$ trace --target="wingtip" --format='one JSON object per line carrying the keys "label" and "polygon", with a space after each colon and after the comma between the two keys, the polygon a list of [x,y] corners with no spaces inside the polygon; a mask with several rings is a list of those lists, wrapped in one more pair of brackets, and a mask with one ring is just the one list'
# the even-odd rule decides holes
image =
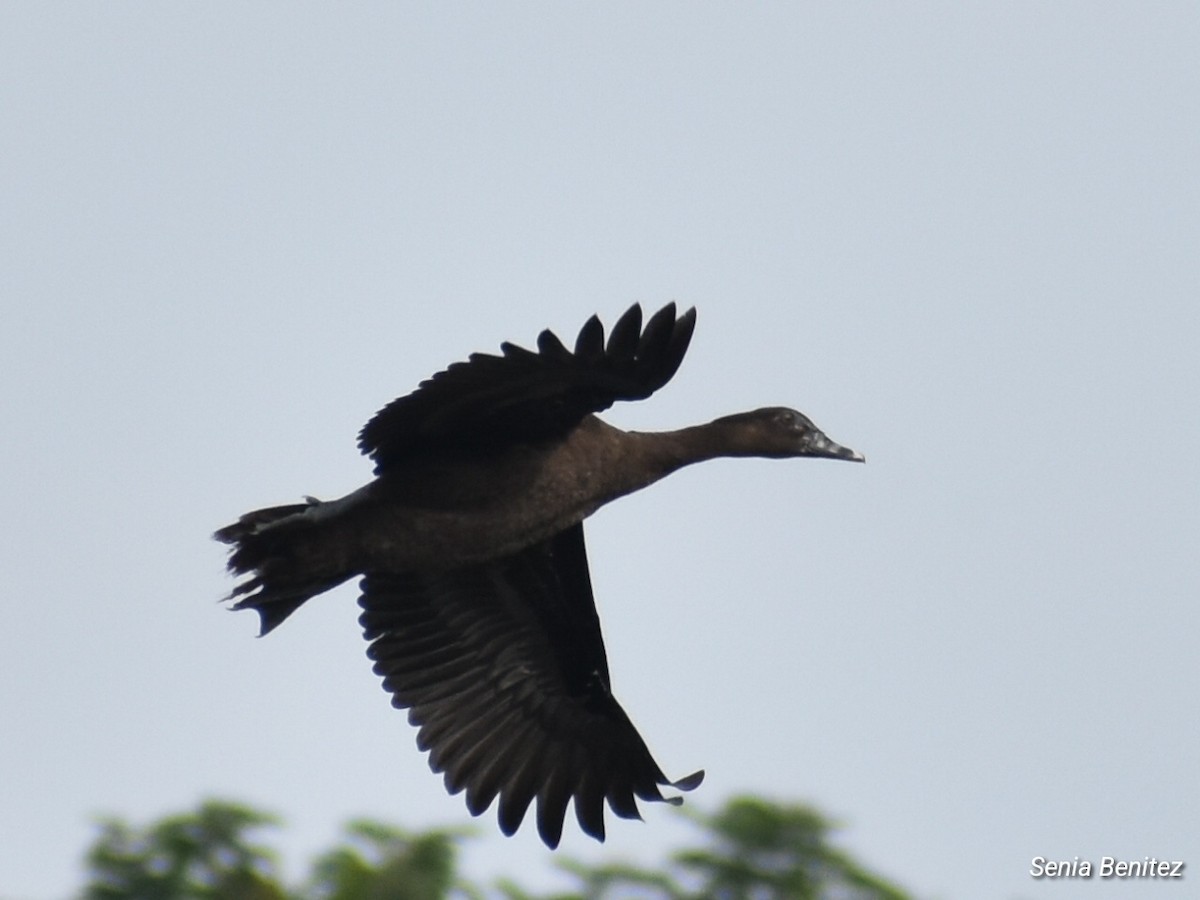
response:
{"label": "wingtip", "polygon": [[553,851],[557,849],[560,843],[562,834],[563,821],[561,819],[556,823],[550,823],[544,824],[539,818],[537,829],[540,838],[547,848]]}
{"label": "wingtip", "polygon": [[[701,785],[705,776],[705,770],[701,769],[683,778],[670,782],[664,782],[665,786],[684,792],[691,792]],[[664,796],[660,799],[669,805],[678,807],[683,804],[684,798],[680,796]]]}

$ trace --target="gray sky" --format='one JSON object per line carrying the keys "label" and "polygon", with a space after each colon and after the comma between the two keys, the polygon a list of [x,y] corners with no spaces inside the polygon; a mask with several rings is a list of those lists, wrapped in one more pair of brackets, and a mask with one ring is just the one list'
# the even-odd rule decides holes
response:
{"label": "gray sky", "polygon": [[[76,884],[92,815],[111,811],[141,821],[220,795],[283,813],[291,870],[355,815],[418,827],[469,822],[461,798],[447,798],[365,661],[351,586],[319,599],[262,642],[251,614],[229,615],[215,601],[231,587],[211,531],[250,507],[347,492],[370,476],[353,436],[374,410],[450,362],[551,326],[566,338],[594,311],[610,323],[633,301],[699,307],[697,335],[675,382],[647,403],[613,410],[608,420],[631,428],[673,427],[760,405],[792,404],[870,459],[865,467],[818,461],[724,461],[698,466],[603,511],[588,523],[590,558],[617,693],[669,775],[709,770],[692,802],[707,810],[742,790],[812,802],[844,823],[841,844],[925,898],[1128,897],[1129,884],[1031,880],[1031,858],[1181,858],[1200,868],[1197,691],[1200,388],[1200,13],[1194,3],[497,5],[8,4],[0,37],[0,303],[1,486],[8,515],[0,556],[7,596],[0,608],[0,895],[27,900],[61,898]],[[507,841],[487,813],[465,857],[470,874],[554,884],[533,828]],[[689,833],[660,808],[647,809],[647,824],[616,822],[602,847],[568,824],[564,851],[588,859],[651,858]]]}

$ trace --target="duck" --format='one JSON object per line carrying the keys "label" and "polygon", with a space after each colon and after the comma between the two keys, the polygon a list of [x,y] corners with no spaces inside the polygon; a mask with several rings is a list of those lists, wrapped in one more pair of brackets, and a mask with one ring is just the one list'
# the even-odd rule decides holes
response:
{"label": "duck", "polygon": [[540,333],[533,351],[505,341],[499,355],[476,353],[434,375],[378,411],[358,434],[358,447],[374,464],[374,480],[343,497],[255,509],[215,532],[215,539],[229,546],[228,571],[241,580],[226,598],[235,610],[254,609],[266,636],[308,600],[358,576],[360,622],[374,669],[396,708],[408,711],[418,746],[451,795],[464,792],[467,811],[478,817],[498,799],[497,823],[503,835],[515,834],[535,799],[538,836],[551,850],[559,846],[570,802],[582,833],[604,841],[604,804],[619,818],[641,819],[637,801],[680,804],[680,795],[699,787],[705,771],[668,780],[614,694],[586,554],[583,521],[598,509],[692,464],[720,457],[817,458],[864,462],[862,454],[831,441],[806,415],[787,407],[768,407],[721,417],[704,424],[662,432],[625,431],[597,417],[616,402],[647,399],[673,378],[688,349],[697,317],[694,307],[678,315],[672,302],[645,321],[639,303],[621,315],[607,336],[598,316],[587,319],[570,350],[549,328]]}

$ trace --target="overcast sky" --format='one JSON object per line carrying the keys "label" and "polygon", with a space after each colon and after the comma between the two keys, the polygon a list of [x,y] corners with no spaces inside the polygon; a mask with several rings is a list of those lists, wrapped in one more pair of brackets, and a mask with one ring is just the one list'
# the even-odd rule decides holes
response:
{"label": "overcast sky", "polygon": [[[7,518],[0,547],[0,897],[60,900],[83,881],[79,860],[101,812],[144,821],[218,795],[282,813],[290,872],[359,814],[419,827],[470,822],[461,797],[448,798],[364,659],[352,585],[318,599],[261,642],[252,613],[229,614],[216,601],[232,587],[211,532],[251,507],[348,492],[370,477],[353,437],[374,410],[452,361],[552,327],[566,339],[595,311],[610,324],[633,301],[698,307],[693,347],[673,383],[647,403],[612,409],[609,422],[642,429],[676,427],[759,405],[795,405],[870,462],[724,460],[692,468],[596,514],[586,532],[616,692],[668,774],[709,771],[690,803],[709,810],[739,791],[813,803],[842,823],[839,843],[924,898],[1130,897],[1129,884],[1032,880],[1033,857],[1186,859],[1190,878],[1162,895],[1181,899],[1200,876],[1198,745],[1200,545],[1200,9],[1193,3],[941,4],[6,4],[0,36],[0,411],[0,482]],[[557,885],[534,829],[502,839],[491,811],[464,855],[469,875]],[[652,859],[691,836],[666,810],[649,807],[646,823],[614,822],[602,847],[568,823],[563,852],[591,860]]]}

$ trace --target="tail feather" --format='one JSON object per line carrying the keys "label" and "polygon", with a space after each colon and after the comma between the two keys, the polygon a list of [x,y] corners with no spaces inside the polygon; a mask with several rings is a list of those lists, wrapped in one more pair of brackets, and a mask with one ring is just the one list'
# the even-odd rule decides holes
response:
{"label": "tail feather", "polygon": [[216,531],[213,538],[231,546],[227,568],[235,575],[251,575],[236,586],[225,599],[235,601],[232,610],[253,609],[260,615],[260,636],[269,633],[308,599],[345,581],[350,573],[327,574],[313,571],[310,549],[316,524],[302,515],[319,501],[309,499],[306,503],[266,508],[246,513],[235,522]]}

